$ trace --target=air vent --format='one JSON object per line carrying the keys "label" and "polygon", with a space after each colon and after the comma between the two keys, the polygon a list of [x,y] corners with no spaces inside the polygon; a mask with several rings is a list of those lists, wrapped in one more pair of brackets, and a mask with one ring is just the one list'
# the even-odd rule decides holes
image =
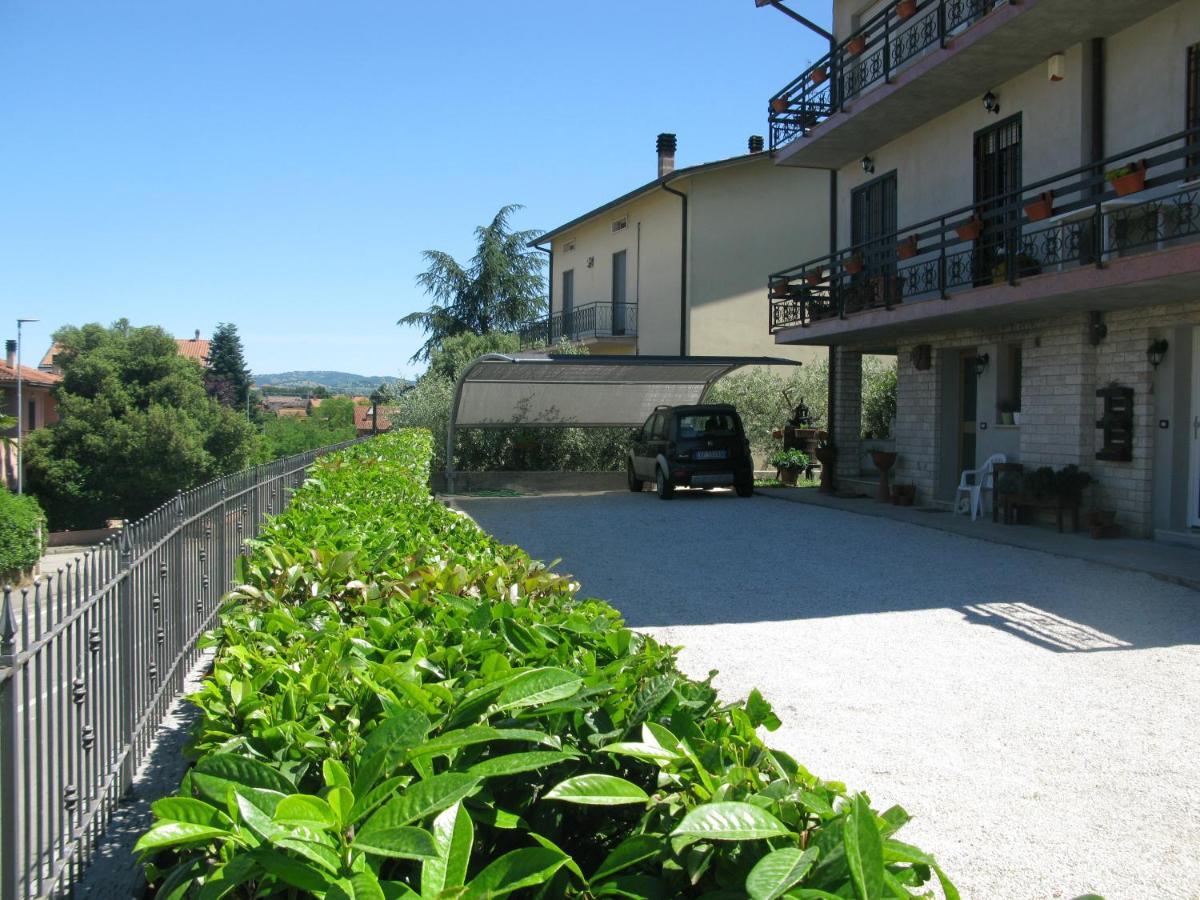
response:
{"label": "air vent", "polygon": [[616,233],[627,228],[628,222],[626,216],[612,222],[611,229],[612,233]]}
{"label": "air vent", "polygon": [[576,246],[576,243],[574,239],[571,239],[563,244],[562,252],[566,253],[574,251]]}

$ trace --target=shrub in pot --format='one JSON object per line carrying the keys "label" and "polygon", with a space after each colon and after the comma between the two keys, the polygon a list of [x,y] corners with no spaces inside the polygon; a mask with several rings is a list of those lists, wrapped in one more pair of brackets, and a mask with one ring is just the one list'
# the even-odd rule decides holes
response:
{"label": "shrub in pot", "polygon": [[1132,163],[1107,172],[1105,176],[1106,180],[1110,182],[1118,196],[1127,196],[1144,190],[1146,178],[1146,163],[1144,159],[1136,163]]}
{"label": "shrub in pot", "polygon": [[811,463],[810,457],[802,451],[794,448],[776,452],[770,459],[770,463],[777,468],[779,480],[786,485],[792,486],[796,484],[800,473],[808,468]]}

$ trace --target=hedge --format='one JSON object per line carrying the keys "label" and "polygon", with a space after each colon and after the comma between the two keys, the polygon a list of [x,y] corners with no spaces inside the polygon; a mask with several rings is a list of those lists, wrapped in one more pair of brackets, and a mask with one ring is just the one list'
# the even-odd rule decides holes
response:
{"label": "hedge", "polygon": [[17,495],[5,490],[0,491],[0,582],[15,580],[28,571],[40,560],[46,548],[47,536],[46,517],[37,502],[30,495]]}
{"label": "hedge", "polygon": [[137,843],[158,897],[482,898],[487,897],[908,897],[936,876],[950,899],[958,893],[930,856],[894,837],[908,817],[898,806],[877,814],[866,796],[815,776],[784,752],[768,749],[757,733],[780,723],[757,690],[745,702],[722,702],[709,682],[688,679],[677,670],[675,650],[624,627],[616,610],[601,601],[578,598],[578,584],[492,538],[426,493],[431,436],[409,431],[387,435],[324,459],[284,513],[252,545],[209,642],[218,648],[212,674],[192,699],[201,712],[190,748],[196,759],[177,796],[155,802],[156,823]]}

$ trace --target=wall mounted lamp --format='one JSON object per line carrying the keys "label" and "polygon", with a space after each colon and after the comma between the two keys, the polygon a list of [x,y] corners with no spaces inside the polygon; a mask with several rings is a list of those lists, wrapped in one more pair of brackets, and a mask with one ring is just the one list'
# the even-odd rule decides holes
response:
{"label": "wall mounted lamp", "polygon": [[982,376],[988,365],[990,360],[989,354],[985,353],[975,357],[974,362],[974,369],[976,376]]}
{"label": "wall mounted lamp", "polygon": [[1167,340],[1163,339],[1155,339],[1149,345],[1147,351],[1147,356],[1149,361],[1155,369],[1161,364],[1165,357],[1169,346]]}
{"label": "wall mounted lamp", "polygon": [[983,97],[982,101],[985,111],[991,114],[998,114],[1000,111],[1000,104],[998,98],[990,89]]}
{"label": "wall mounted lamp", "polygon": [[862,169],[865,174],[874,174],[875,170],[875,166],[873,158],[868,155],[864,155],[861,160],[861,165]]}

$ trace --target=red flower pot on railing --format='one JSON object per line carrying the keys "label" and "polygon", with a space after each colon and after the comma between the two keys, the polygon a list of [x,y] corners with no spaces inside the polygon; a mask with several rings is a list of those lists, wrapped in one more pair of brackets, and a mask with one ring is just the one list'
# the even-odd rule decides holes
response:
{"label": "red flower pot on railing", "polygon": [[843,260],[843,268],[846,273],[853,276],[862,272],[863,268],[863,258],[859,253],[848,257]]}
{"label": "red flower pot on railing", "polygon": [[819,267],[805,272],[805,281],[810,286],[817,286],[824,278],[824,267]]}
{"label": "red flower pot on railing", "polygon": [[790,285],[788,280],[779,280],[770,284],[769,294],[771,299],[787,299],[790,295]]}
{"label": "red flower pot on railing", "polygon": [[1144,159],[1106,173],[1106,179],[1112,183],[1114,189],[1118,196],[1126,196],[1145,190],[1146,174],[1146,162]]}
{"label": "red flower pot on railing", "polygon": [[815,86],[822,84],[828,79],[828,69],[825,67],[819,67],[811,70],[809,77],[811,84]]}
{"label": "red flower pot on railing", "polygon": [[974,241],[979,239],[982,233],[983,227],[983,221],[978,215],[974,215],[965,222],[956,227],[955,231],[960,240],[967,241]]}
{"label": "red flower pot on railing", "polygon": [[897,248],[897,254],[900,260],[906,260],[914,258],[918,253],[917,237],[912,235],[898,243]]}
{"label": "red flower pot on railing", "polygon": [[1034,200],[1024,205],[1024,211],[1030,222],[1036,222],[1049,218],[1053,213],[1053,191],[1044,191]]}
{"label": "red flower pot on railing", "polygon": [[851,38],[846,45],[846,50],[852,57],[856,57],[862,54],[866,48],[866,39],[865,35],[859,34]]}
{"label": "red flower pot on railing", "polygon": [[784,97],[776,97],[771,100],[770,104],[772,111],[778,114],[786,113],[789,108],[790,104],[789,98]]}
{"label": "red flower pot on railing", "polygon": [[904,21],[912,17],[917,12],[917,0],[899,0],[896,6],[896,13],[899,20]]}

